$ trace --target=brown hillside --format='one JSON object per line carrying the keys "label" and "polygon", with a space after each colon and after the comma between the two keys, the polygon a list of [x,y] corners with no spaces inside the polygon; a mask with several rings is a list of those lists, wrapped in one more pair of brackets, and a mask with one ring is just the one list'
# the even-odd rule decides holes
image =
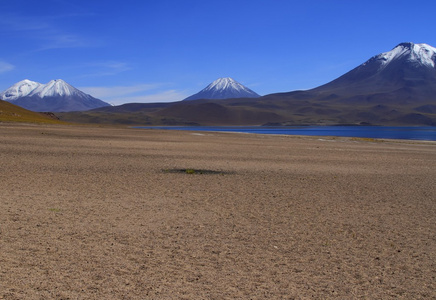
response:
{"label": "brown hillside", "polygon": [[54,115],[49,113],[39,113],[27,110],[23,108],[10,103],[6,101],[0,100],[0,122],[16,122],[33,123],[37,123],[64,124],[65,122],[60,121],[54,118]]}

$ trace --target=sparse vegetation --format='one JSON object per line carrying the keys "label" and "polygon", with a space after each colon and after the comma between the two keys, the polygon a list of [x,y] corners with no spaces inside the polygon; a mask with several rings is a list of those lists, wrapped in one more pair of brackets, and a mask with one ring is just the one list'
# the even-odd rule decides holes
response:
{"label": "sparse vegetation", "polygon": [[383,142],[383,140],[372,138],[355,137],[354,137],[350,139],[353,141],[357,141],[372,142]]}
{"label": "sparse vegetation", "polygon": [[201,174],[199,175],[206,174],[213,174],[218,175],[231,174],[231,172],[215,171],[216,170],[199,169],[188,168],[186,169],[164,169],[163,172],[168,173],[172,173],[191,174]]}

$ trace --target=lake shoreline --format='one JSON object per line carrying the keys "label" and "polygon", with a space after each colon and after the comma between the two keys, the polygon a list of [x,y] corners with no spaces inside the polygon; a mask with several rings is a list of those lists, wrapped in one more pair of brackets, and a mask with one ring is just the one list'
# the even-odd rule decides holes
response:
{"label": "lake shoreline", "polygon": [[362,138],[391,139],[414,140],[419,140],[436,141],[436,127],[412,126],[275,126],[197,126],[135,126],[131,128],[142,129],[179,130],[194,131],[227,132],[249,133],[262,134],[287,135],[325,136],[349,137]]}

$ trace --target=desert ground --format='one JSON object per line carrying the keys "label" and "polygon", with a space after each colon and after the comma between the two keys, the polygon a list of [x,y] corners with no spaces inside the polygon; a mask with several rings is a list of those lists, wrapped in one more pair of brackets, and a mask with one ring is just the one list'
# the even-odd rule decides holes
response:
{"label": "desert ground", "polygon": [[0,299],[436,299],[436,142],[424,142],[321,137],[275,136],[226,133],[184,132],[102,127],[4,124],[0,125]]}

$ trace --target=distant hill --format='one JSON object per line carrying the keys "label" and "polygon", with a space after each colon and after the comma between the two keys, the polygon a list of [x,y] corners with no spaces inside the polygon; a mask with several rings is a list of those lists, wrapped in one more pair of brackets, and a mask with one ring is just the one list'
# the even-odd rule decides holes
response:
{"label": "distant hill", "polygon": [[0,100],[0,122],[14,122],[37,123],[61,124],[66,123],[61,121],[54,115],[49,113],[40,113],[27,110],[23,108],[10,103],[6,101]]}
{"label": "distant hill", "polygon": [[256,98],[203,99],[162,104],[128,104],[118,107],[103,108],[81,113],[62,114],[62,119],[73,121],[78,120],[95,122],[140,124],[155,125],[343,125],[415,125],[436,126],[436,48],[426,44],[402,43],[391,50],[374,56],[362,64],[331,82],[311,90],[272,94]]}
{"label": "distant hill", "polygon": [[71,111],[82,111],[111,105],[103,101],[95,98],[77,89],[60,79],[51,81],[47,84],[43,84],[25,79],[15,84],[0,94],[0,99],[5,100],[29,110],[41,112],[48,111],[52,112]]}
{"label": "distant hill", "polygon": [[205,88],[199,92],[193,95],[188,97],[184,100],[212,99],[217,99],[240,98],[256,98],[261,96],[258,94],[231,78],[227,77],[228,78],[220,78],[216,80],[210,84]]}

